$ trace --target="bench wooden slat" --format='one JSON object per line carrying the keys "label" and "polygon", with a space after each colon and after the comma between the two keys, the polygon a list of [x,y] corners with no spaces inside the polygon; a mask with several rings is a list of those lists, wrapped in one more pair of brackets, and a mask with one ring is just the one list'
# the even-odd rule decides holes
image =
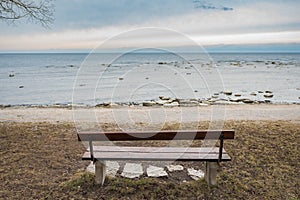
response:
{"label": "bench wooden slat", "polygon": [[129,133],[121,132],[84,132],[78,133],[78,139],[81,141],[126,141],[149,140],[193,140],[216,139],[220,139],[220,136],[223,135],[223,139],[234,139],[234,130],[175,130],[173,131],[165,131],[155,132],[151,131],[139,132],[127,132]]}
{"label": "bench wooden slat", "polygon": [[[182,148],[175,148],[171,147],[163,149],[162,148],[159,152],[157,147],[122,147],[118,150],[117,148],[113,147],[108,147],[104,148],[99,146],[100,147],[95,147],[96,151],[94,151],[94,158],[100,160],[141,160],[150,161],[148,160],[157,161],[172,161],[176,160],[183,161],[218,161],[219,155],[219,148],[188,148],[190,149]],[[221,161],[230,161],[231,159],[229,155],[224,151],[223,152]],[[86,151],[83,156],[83,160],[91,160],[90,152]]]}
{"label": "bench wooden slat", "polygon": [[[155,152],[168,153],[168,152],[172,153],[172,152],[176,153],[180,152],[191,153],[211,153],[216,154],[214,153],[219,153],[219,148],[217,147],[212,147],[214,148],[208,147],[186,147],[188,148],[180,147],[146,147],[118,146],[94,146],[93,148],[93,152],[98,152],[96,151],[103,152],[146,152],[150,153]],[[225,149],[223,149],[223,153],[227,154],[226,153]],[[89,151],[89,149],[86,150]]]}

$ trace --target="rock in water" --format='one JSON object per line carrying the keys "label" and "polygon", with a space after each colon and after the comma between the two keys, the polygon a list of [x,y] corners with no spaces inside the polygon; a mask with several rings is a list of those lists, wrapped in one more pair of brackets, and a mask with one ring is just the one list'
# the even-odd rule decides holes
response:
{"label": "rock in water", "polygon": [[269,94],[264,94],[264,97],[267,98],[272,98],[273,96],[273,94],[267,93]]}
{"label": "rock in water", "polygon": [[232,92],[230,91],[224,91],[222,92],[226,95],[232,95]]}
{"label": "rock in water", "polygon": [[159,99],[164,100],[170,100],[170,97],[160,96],[159,95]]}

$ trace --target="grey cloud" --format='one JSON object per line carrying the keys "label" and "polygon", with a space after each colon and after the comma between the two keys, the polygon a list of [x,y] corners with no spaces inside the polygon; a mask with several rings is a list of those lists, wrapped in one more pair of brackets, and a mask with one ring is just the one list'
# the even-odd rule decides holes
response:
{"label": "grey cloud", "polygon": [[220,5],[216,5],[211,3],[205,2],[207,1],[198,0],[194,0],[195,8],[199,9],[210,10],[220,10],[227,11],[231,11],[234,9],[231,7],[227,7]]}

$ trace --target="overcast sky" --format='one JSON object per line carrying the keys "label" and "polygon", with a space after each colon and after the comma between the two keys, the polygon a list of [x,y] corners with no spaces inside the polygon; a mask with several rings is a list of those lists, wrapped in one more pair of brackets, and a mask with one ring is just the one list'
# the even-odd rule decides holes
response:
{"label": "overcast sky", "polygon": [[[21,20],[16,22],[15,25],[9,25],[4,22],[0,22],[0,52],[22,51],[75,50],[87,50],[95,48],[102,42],[116,35],[138,28],[149,27],[154,27],[168,29],[184,34],[199,44],[204,46],[213,45],[235,45],[258,44],[300,44],[300,0],[208,0],[204,1],[198,0],[98,0],[57,0],[53,2],[55,5],[55,20],[50,29],[45,29],[37,24],[27,23]],[[174,40],[170,40],[167,34],[151,36],[151,42],[162,43],[166,46],[176,46]],[[136,46],[141,45],[133,42],[127,43],[127,45],[125,40],[122,47]],[[146,41],[149,37],[145,30],[145,35],[142,34],[138,36]]]}

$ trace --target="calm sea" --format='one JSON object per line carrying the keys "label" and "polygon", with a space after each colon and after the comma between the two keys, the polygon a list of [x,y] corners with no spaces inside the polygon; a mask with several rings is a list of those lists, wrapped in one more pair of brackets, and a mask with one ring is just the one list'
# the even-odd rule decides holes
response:
{"label": "calm sea", "polygon": [[187,54],[149,53],[137,53],[121,55],[117,54],[94,54],[90,55],[82,53],[61,53],[57,54],[0,54],[0,105],[38,105],[71,104],[71,103],[93,105],[105,102],[140,102],[146,100],[157,99],[160,95],[181,98],[197,98],[204,99],[222,91],[227,90],[245,97],[260,100],[264,98],[258,91],[272,91],[274,95],[270,100],[274,103],[300,103],[300,54],[278,53],[274,54],[260,53],[221,54],[200,55],[191,53]]}

